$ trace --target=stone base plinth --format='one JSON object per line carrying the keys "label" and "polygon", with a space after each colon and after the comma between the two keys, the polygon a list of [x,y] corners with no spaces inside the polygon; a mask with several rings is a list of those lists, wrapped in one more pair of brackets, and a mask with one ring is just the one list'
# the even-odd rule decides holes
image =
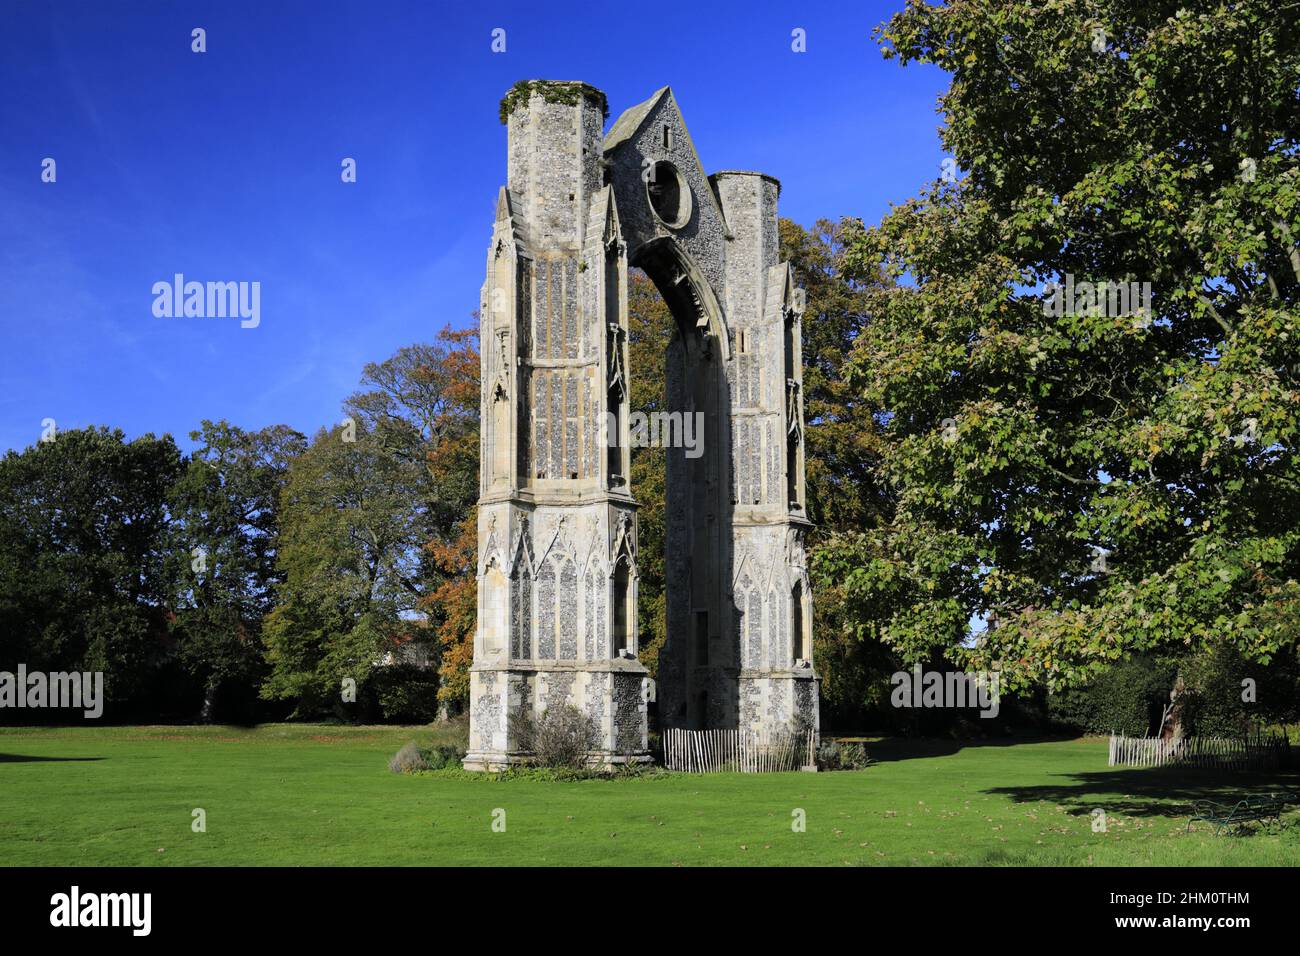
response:
{"label": "stone base plinth", "polygon": [[469,751],[462,764],[468,770],[496,770],[530,762],[531,756],[520,749],[510,727],[510,715],[524,710],[539,718],[549,707],[569,703],[588,715],[597,727],[599,746],[589,754],[592,767],[649,762],[646,669],[638,660],[625,658],[598,662],[512,662],[506,666],[471,667],[471,735]]}

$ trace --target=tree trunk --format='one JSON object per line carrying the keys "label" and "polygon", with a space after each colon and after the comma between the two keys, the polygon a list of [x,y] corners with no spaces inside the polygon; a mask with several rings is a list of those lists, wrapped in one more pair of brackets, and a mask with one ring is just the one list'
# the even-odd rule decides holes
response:
{"label": "tree trunk", "polygon": [[209,724],[213,722],[213,715],[215,708],[215,701],[217,689],[217,682],[214,680],[210,680],[205,684],[204,699],[201,710],[200,717],[201,722],[205,724]]}
{"label": "tree trunk", "polygon": [[1162,740],[1178,739],[1184,737],[1183,713],[1186,696],[1186,686],[1180,674],[1176,679],[1174,686],[1170,693],[1170,702],[1163,710],[1161,724],[1157,732],[1158,737]]}

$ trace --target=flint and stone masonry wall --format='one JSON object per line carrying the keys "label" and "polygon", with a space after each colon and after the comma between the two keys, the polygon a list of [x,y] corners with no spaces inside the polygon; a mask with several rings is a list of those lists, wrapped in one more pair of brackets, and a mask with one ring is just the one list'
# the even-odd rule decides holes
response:
{"label": "flint and stone masonry wall", "polygon": [[466,768],[495,769],[527,758],[514,738],[510,715],[570,703],[591,716],[601,735],[592,762],[647,761],[647,716],[652,687],[638,658],[636,502],[628,483],[627,269],[644,268],[662,292],[680,326],[664,365],[672,408],[705,414],[704,454],[694,460],[675,448],[668,453],[667,639],[661,652],[657,706],[664,727],[817,728],[817,679],[811,661],[811,603],[805,562],[800,341],[802,295],[787,264],[777,262],[777,180],[749,171],[705,175],[670,89],[625,112],[605,135],[605,95],[581,83],[538,83],[511,103],[508,125],[508,180],[499,195],[481,303],[482,463],[479,516],[479,608],[471,680],[471,736]]}

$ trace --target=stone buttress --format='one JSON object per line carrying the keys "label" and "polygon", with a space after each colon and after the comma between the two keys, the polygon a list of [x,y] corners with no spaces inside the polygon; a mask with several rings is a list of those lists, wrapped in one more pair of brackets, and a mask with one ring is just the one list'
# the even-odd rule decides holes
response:
{"label": "stone buttress", "polygon": [[521,760],[509,714],[523,709],[539,716],[548,708],[569,702],[591,716],[600,733],[594,762],[647,761],[647,671],[637,659],[636,600],[636,504],[629,490],[627,441],[611,442],[606,429],[627,429],[627,255],[611,190],[602,183],[603,93],[580,84],[559,84],[559,94],[535,92],[516,103],[508,118],[509,181],[499,194],[481,304],[482,422],[477,626],[471,675],[471,733],[466,768],[493,769]]}

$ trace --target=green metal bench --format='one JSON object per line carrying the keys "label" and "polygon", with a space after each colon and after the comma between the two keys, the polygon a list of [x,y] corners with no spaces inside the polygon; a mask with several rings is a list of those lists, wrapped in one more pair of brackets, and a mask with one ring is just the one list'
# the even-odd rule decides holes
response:
{"label": "green metal bench", "polygon": [[1193,808],[1194,812],[1189,818],[1186,829],[1189,833],[1193,822],[1207,822],[1215,827],[1216,834],[1220,834],[1227,827],[1239,828],[1249,823],[1277,822],[1288,805],[1300,803],[1300,796],[1293,792],[1287,793],[1249,795],[1231,806],[1207,800],[1197,801]]}

